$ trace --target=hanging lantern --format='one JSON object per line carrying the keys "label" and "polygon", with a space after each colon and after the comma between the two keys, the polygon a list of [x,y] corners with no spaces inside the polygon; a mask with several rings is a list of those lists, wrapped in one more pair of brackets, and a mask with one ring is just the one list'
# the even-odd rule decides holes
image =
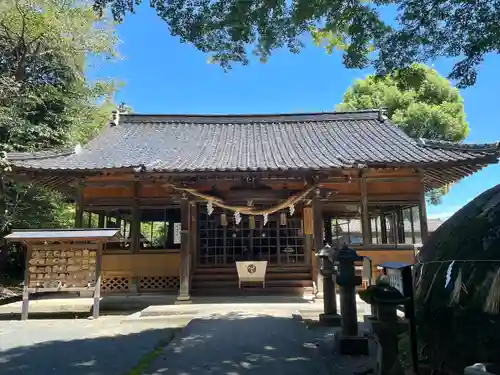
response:
{"label": "hanging lantern", "polygon": [[281,212],[280,215],[280,225],[282,226],[286,226],[287,222],[287,216],[285,212]]}
{"label": "hanging lantern", "polygon": [[241,217],[240,213],[236,211],[234,214],[234,218],[236,226],[237,225],[239,225],[241,221]]}
{"label": "hanging lantern", "polygon": [[293,203],[292,205],[289,206],[289,210],[290,216],[293,216],[295,212],[295,208]]}
{"label": "hanging lantern", "polygon": [[264,220],[263,224],[265,227],[268,221],[268,215],[266,212],[263,216]]}
{"label": "hanging lantern", "polygon": [[227,219],[227,215],[224,213],[223,212],[220,216],[220,218],[221,226],[226,227],[228,224]]}
{"label": "hanging lantern", "polygon": [[208,201],[207,204],[207,213],[210,217],[211,216],[214,210],[212,201]]}

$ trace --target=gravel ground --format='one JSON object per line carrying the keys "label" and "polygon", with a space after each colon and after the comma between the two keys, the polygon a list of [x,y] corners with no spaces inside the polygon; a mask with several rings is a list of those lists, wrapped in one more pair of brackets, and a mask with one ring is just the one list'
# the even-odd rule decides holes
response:
{"label": "gravel ground", "polygon": [[142,322],[128,322],[124,323],[122,318],[114,317],[106,317],[96,320],[54,320],[10,321],[0,322],[0,374],[5,375],[70,375],[124,375],[133,368],[148,354],[152,351],[159,342],[172,336],[174,328],[167,328],[166,320],[161,320]]}

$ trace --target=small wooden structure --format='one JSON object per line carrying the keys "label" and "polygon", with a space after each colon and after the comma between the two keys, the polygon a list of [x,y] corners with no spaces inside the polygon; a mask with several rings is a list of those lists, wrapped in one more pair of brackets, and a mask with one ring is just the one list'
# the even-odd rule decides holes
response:
{"label": "small wooden structure", "polygon": [[24,282],[21,320],[28,319],[29,299],[29,293],[44,292],[81,292],[88,291],[93,292],[94,303],[93,308],[93,317],[98,319],[101,282],[102,251],[104,243],[117,237],[118,229],[52,229],[50,230],[15,230],[5,237],[7,241],[24,243],[26,247],[26,262]]}
{"label": "small wooden structure", "polygon": [[240,293],[235,261],[267,261],[266,293],[309,293],[315,284],[319,296],[322,289],[314,252],[328,243],[335,247],[347,244],[361,255],[371,257],[373,265],[390,261],[414,263],[416,246],[426,241],[428,231],[424,193],[453,183],[499,160],[499,144],[466,145],[447,142],[412,139],[388,120],[381,110],[350,112],[253,115],[162,115],[114,114],[108,126],[88,145],[70,150],[53,150],[30,153],[9,153],[7,157],[12,168],[11,179],[42,185],[59,191],[76,203],[75,227],[114,228],[120,229],[120,240],[106,245],[103,256],[103,293],[176,292],[180,300],[189,300],[192,293],[202,295]]}
{"label": "small wooden structure", "polygon": [[236,266],[239,282],[239,288],[241,289],[243,283],[253,283],[257,282],[261,283],[263,288],[265,288],[265,284],[267,267],[267,261],[236,261]]}

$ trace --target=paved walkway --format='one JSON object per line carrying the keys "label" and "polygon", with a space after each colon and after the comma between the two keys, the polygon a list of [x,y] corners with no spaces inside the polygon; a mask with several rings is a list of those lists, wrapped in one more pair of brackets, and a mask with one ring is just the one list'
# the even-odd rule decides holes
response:
{"label": "paved walkway", "polygon": [[0,374],[7,375],[124,375],[133,368],[147,355],[152,352],[161,340],[168,339],[173,334],[173,330],[168,327],[167,321],[128,322],[124,323],[122,318],[101,318],[95,321],[86,319],[78,320],[55,320],[8,321],[0,322]]}
{"label": "paved walkway", "polygon": [[142,375],[177,375],[181,374],[198,375],[220,374],[229,375],[272,375],[285,374],[290,375],[329,374],[326,364],[319,355],[317,333],[307,328],[302,322],[289,318],[259,315],[246,315],[239,313],[232,313],[204,319],[194,319],[182,332],[152,363],[149,369]]}

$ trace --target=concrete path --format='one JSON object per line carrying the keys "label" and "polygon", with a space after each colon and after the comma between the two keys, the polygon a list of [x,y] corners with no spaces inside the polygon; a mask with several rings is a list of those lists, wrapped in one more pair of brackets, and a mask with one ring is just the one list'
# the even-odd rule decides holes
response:
{"label": "concrete path", "polygon": [[124,322],[122,318],[113,317],[96,320],[54,320],[10,321],[0,322],[0,374],[7,375],[125,375],[156,347],[160,341],[171,337],[173,330],[166,320],[139,322]]}
{"label": "concrete path", "polygon": [[301,322],[290,318],[262,315],[245,315],[241,313],[230,313],[222,315],[215,315],[210,318],[192,320],[176,339],[151,363],[150,368],[142,375],[221,375],[276,375],[280,374],[295,375],[318,375],[329,374],[326,364],[319,354],[316,333],[308,328]]}

